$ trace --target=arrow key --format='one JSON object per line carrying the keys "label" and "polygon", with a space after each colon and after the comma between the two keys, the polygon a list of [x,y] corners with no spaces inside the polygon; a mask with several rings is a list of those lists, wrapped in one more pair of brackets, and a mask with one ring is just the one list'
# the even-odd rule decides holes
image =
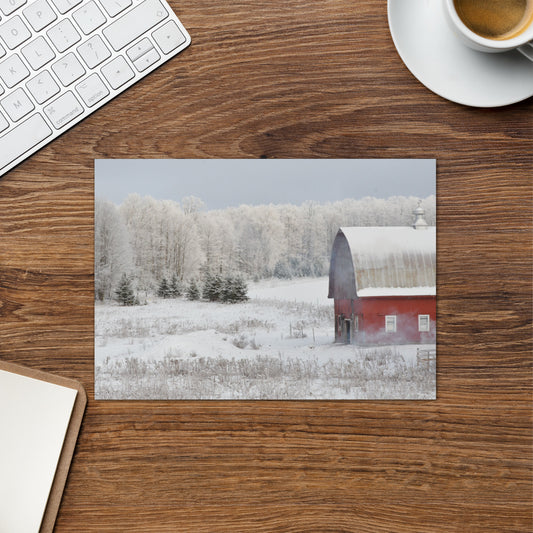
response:
{"label": "arrow key", "polygon": [[133,78],[134,78],[135,74],[126,61],[123,56],[118,56],[103,67],[102,66],[101,72],[113,89],[117,89]]}
{"label": "arrow key", "polygon": [[140,72],[142,72],[155,63],[160,59],[160,56],[154,47],[153,49],[149,51],[133,62],[136,69]]}
{"label": "arrow key", "polygon": [[154,48],[151,42],[148,38],[144,38],[133,46],[129,48],[126,52],[130,60],[134,62],[139,58],[150,50]]}
{"label": "arrow key", "polygon": [[151,34],[161,49],[164,54],[168,54],[182,44],[186,42],[185,36],[183,35],[174,21],[169,21],[163,25]]}

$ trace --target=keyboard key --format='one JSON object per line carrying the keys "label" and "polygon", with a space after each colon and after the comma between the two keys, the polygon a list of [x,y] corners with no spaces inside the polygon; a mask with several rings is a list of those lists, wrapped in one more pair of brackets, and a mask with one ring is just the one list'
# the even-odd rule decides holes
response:
{"label": "keyboard key", "polygon": [[4,117],[0,112],[0,132],[4,131],[9,125],[8,121],[4,118]]}
{"label": "keyboard key", "polygon": [[183,35],[174,21],[169,21],[153,32],[152,36],[161,49],[164,54],[168,54],[182,44],[186,42],[185,36]]}
{"label": "keyboard key", "polygon": [[52,49],[43,37],[41,36],[23,47],[21,51],[33,70],[37,70],[55,58],[55,55]]}
{"label": "keyboard key", "polygon": [[0,43],[0,58],[2,58],[6,53],[6,52],[2,45]]}
{"label": "keyboard key", "polygon": [[7,59],[0,63],[0,77],[8,88],[11,88],[30,75],[29,71],[17,54],[13,54],[7,58]]}
{"label": "keyboard key", "polygon": [[34,106],[22,88],[18,88],[0,102],[3,108],[14,122],[18,121],[29,113],[34,109]]}
{"label": "keyboard key", "polygon": [[133,62],[140,57],[146,53],[150,50],[154,48],[152,43],[148,38],[144,38],[135,45],[127,50],[127,54],[131,61]]}
{"label": "keyboard key", "polygon": [[100,36],[96,34],[77,48],[78,52],[88,67],[89,68],[94,68],[110,57],[111,53]]}
{"label": "keyboard key", "polygon": [[96,73],[94,73],[85,80],[76,86],[76,90],[87,106],[90,107],[94,105],[104,98],[109,95],[109,91],[104,83]]}
{"label": "keyboard key", "polygon": [[68,91],[55,100],[43,109],[45,113],[56,129],[60,129],[67,124],[83,113],[83,108],[71,91]]}
{"label": "keyboard key", "polygon": [[9,15],[15,11],[22,6],[25,5],[27,0],[0,0],[0,8],[1,12],[5,15]]}
{"label": "keyboard key", "polygon": [[43,70],[40,74],[29,80],[25,85],[37,103],[42,104],[60,92],[60,88],[47,70]]}
{"label": "keyboard key", "polygon": [[152,49],[142,56],[134,61],[133,63],[136,69],[140,72],[144,71],[155,63],[160,59],[160,56],[154,47]]}
{"label": "keyboard key", "polygon": [[80,4],[83,0],[52,0],[53,3],[57,9],[61,14],[65,14],[67,12],[71,9]]}
{"label": "keyboard key", "polygon": [[91,0],[91,1],[85,4],[79,9],[73,13],[73,17],[83,33],[87,35],[91,33],[106,22],[106,18],[105,17],[97,6],[95,2]]}
{"label": "keyboard key", "polygon": [[23,10],[23,14],[35,32],[36,31],[40,31],[57,19],[57,16],[46,0],[37,0]]}
{"label": "keyboard key", "polygon": [[56,48],[60,53],[65,51],[76,43],[80,41],[81,37],[70,20],[68,19],[63,19],[63,20],[48,30],[47,34]]}
{"label": "keyboard key", "polygon": [[30,150],[51,135],[52,131],[41,115],[37,113],[13,129],[9,131],[3,136],[0,137],[0,169],[5,167],[16,159]]}
{"label": "keyboard key", "polygon": [[100,0],[100,2],[110,17],[113,17],[117,15],[121,12],[128,7],[132,5],[132,0]]}
{"label": "keyboard key", "polygon": [[113,89],[117,89],[123,85],[134,77],[134,73],[122,56],[118,56],[100,70]]}
{"label": "keyboard key", "polygon": [[62,84],[66,87],[80,78],[85,74],[85,70],[80,62],[73,53],[69,53],[52,65],[52,69]]}
{"label": "keyboard key", "polygon": [[128,44],[132,42],[146,32],[163,20],[168,17],[167,9],[157,0],[145,0],[108,26],[103,30],[103,34],[112,46],[114,50],[118,51]]}
{"label": "keyboard key", "polygon": [[29,30],[19,16],[15,16],[0,26],[0,36],[7,46],[8,48],[12,50],[30,38],[31,34]]}

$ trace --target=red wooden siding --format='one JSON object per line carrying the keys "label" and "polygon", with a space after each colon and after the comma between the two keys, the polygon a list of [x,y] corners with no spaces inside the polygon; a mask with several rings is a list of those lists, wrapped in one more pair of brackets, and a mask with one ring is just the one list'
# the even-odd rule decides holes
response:
{"label": "red wooden siding", "polygon": [[[334,300],[335,320],[335,340],[339,342],[353,342],[359,344],[388,344],[411,343],[434,343],[436,338],[436,296],[416,296],[404,297],[374,297]],[[396,332],[385,332],[385,318],[388,314],[396,316]],[[419,315],[429,315],[430,319],[429,332],[419,332]]]}

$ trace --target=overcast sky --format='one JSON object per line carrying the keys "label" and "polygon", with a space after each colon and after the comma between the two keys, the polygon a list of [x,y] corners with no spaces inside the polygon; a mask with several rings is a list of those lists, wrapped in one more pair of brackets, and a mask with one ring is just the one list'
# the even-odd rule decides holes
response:
{"label": "overcast sky", "polygon": [[350,198],[358,199],[368,196],[387,198],[391,196],[409,196],[426,197],[436,193],[436,161],[432,159],[203,159],[165,159],[143,160],[97,159],[95,163],[95,195],[119,204],[131,193],[178,201],[187,196],[198,196],[209,209],[224,208],[228,206],[290,203],[298,205],[306,201],[329,202]]}

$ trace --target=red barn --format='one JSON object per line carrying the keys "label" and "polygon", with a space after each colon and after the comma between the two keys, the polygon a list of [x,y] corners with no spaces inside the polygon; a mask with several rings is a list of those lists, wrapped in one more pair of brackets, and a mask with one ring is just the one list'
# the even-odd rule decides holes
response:
{"label": "red barn", "polygon": [[367,344],[434,343],[436,338],[436,228],[428,226],[422,218],[423,210],[419,207],[415,212],[417,220],[412,227],[354,227],[340,228],[333,243],[329,277],[329,298],[334,298],[335,326],[335,342]]}

